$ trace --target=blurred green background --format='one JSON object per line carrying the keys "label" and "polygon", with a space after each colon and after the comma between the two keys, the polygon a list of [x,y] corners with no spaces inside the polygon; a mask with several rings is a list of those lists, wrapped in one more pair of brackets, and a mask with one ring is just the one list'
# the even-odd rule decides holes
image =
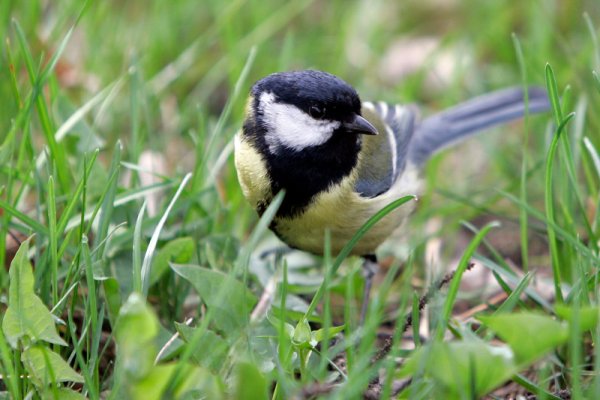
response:
{"label": "blurred green background", "polygon": [[[118,137],[125,138],[131,129],[130,106],[127,94],[134,90],[142,91],[144,113],[139,117],[143,134],[137,138],[149,147],[161,148],[173,136],[183,137],[207,118],[218,116],[253,46],[258,50],[243,92],[253,81],[271,72],[290,69],[315,68],[330,71],[356,86],[364,99],[381,99],[424,103],[436,109],[490,89],[520,83],[521,79],[511,34],[515,33],[521,42],[531,83],[543,84],[543,68],[546,61],[555,66],[559,80],[585,89],[590,83],[589,70],[599,61],[582,13],[587,12],[593,21],[599,20],[600,4],[595,0],[482,1],[435,0],[376,1],[158,1],[89,1],[58,65],[55,87],[67,101],[77,106],[115,80],[125,79],[127,84],[117,95],[101,126],[94,127],[109,144]],[[12,20],[19,22],[35,56],[49,58],[82,10],[83,2],[66,0],[25,2],[6,0],[1,5],[0,37],[14,38]],[[0,126],[5,133],[17,108],[13,101],[5,101],[0,112]],[[6,46],[3,46],[2,91],[4,99],[12,98],[6,59]],[[244,98],[240,97],[233,108],[232,127],[240,120]],[[165,115],[169,109],[175,116]]]}

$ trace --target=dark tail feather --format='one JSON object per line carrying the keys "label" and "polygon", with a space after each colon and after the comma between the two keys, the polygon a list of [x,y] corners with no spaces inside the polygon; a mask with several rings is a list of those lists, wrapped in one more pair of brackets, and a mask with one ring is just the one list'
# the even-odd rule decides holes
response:
{"label": "dark tail feather", "polygon": [[[417,127],[408,151],[410,160],[417,165],[424,163],[431,155],[439,150],[473,134],[492,126],[505,122],[520,118],[525,114],[525,104],[523,96],[523,90],[519,88],[509,88],[480,96],[425,119]],[[529,113],[536,113],[546,111],[551,107],[545,90],[537,87],[529,88],[528,105]]]}

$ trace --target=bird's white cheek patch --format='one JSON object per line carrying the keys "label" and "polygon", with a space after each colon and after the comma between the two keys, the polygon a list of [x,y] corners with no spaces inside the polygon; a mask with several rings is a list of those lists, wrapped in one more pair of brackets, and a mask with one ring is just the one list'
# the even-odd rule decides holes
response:
{"label": "bird's white cheek patch", "polygon": [[268,129],[265,138],[271,152],[276,154],[283,147],[297,151],[303,150],[304,148],[323,144],[330,139],[333,133],[340,125],[340,121],[318,120],[313,118],[298,108],[292,105],[277,103],[272,93],[262,93],[260,100],[260,107],[263,113],[264,122],[267,124]]}

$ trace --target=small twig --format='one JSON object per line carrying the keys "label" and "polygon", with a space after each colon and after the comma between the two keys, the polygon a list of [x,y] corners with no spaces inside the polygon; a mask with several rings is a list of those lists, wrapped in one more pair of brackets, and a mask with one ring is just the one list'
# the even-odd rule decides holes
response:
{"label": "small twig", "polygon": [[259,321],[263,319],[270,307],[276,290],[277,282],[277,278],[275,274],[269,280],[266,285],[257,304],[252,312],[250,317],[250,321],[253,322]]}
{"label": "small twig", "polygon": [[[452,280],[456,271],[452,271],[444,275],[442,279],[435,284],[430,286],[429,290],[424,295],[420,297],[418,306],[419,316],[431,298],[436,292],[440,290]],[[374,357],[373,362],[383,359],[391,350],[393,343],[393,336],[389,336],[385,341],[382,347]],[[405,316],[405,321],[400,332],[403,333],[413,324],[412,312],[410,312]],[[465,270],[469,271],[474,267],[475,263],[470,263]]]}
{"label": "small twig", "polygon": [[21,247],[19,246],[23,243],[22,242],[18,236],[10,230],[7,231],[9,232],[7,232],[15,242],[18,246],[16,247]]}
{"label": "small twig", "polygon": [[502,292],[495,295],[485,302],[486,303],[479,304],[475,306],[456,316],[457,319],[463,321],[468,319],[479,313],[483,312],[489,309],[502,303],[508,296],[507,292]]}
{"label": "small twig", "polygon": [[392,384],[392,391],[391,395],[394,396],[398,395],[401,392],[406,388],[412,383],[412,378],[407,378],[409,379],[403,379],[395,380]]}
{"label": "small twig", "polygon": [[[557,391],[551,394],[566,400],[571,399],[571,394],[570,390],[564,389]],[[527,395],[527,400],[534,400],[538,399],[538,395],[529,395],[528,397]]]}
{"label": "small twig", "polygon": [[363,394],[363,399],[368,400],[376,400],[380,399],[381,396],[382,386],[379,381],[375,382],[371,382],[368,387]]}
{"label": "small twig", "polygon": [[292,249],[286,246],[279,246],[277,247],[271,248],[264,251],[259,254],[259,259],[263,260],[271,256],[272,255],[274,255],[276,260],[277,260],[283,256],[293,251]]}
{"label": "small twig", "polygon": [[[382,384],[378,383],[371,383],[368,388],[363,394],[363,399],[368,400],[378,400],[381,398],[382,388]],[[412,378],[408,378],[406,379],[400,379],[392,381],[392,390],[390,394],[392,398],[397,395],[412,383]]]}

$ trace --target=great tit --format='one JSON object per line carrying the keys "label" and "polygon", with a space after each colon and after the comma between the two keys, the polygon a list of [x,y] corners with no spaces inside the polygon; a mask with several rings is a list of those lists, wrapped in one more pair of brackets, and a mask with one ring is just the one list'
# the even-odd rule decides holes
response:
{"label": "great tit", "polygon": [[[549,102],[544,89],[528,88],[528,103],[526,107],[522,89],[511,88],[484,95],[419,121],[417,107],[379,102],[362,102],[354,88],[336,76],[320,71],[304,70],[272,74],[256,82],[252,88],[247,102],[243,127],[235,138],[235,164],[243,194],[261,216],[277,192],[285,189],[285,196],[270,226],[277,236],[291,247],[319,255],[323,254],[326,230],[330,232],[330,252],[338,254],[364,223],[377,212],[393,201],[407,195],[418,195],[422,187],[418,172],[427,159],[437,151],[485,128],[521,117],[528,107],[530,114],[549,109]],[[414,207],[414,201],[395,209],[372,227],[353,248],[352,254],[362,256],[364,260],[365,283],[360,316],[361,325],[365,319],[372,282],[377,266],[375,251],[396,229],[400,229]]]}
{"label": "great tit", "polygon": [[[392,201],[409,194],[418,195],[422,187],[418,171],[430,156],[439,150],[485,128],[521,117],[526,108],[522,89],[510,88],[481,96],[419,121],[417,107],[379,102],[362,102],[354,88],[341,79],[329,73],[312,70],[272,73],[253,85],[246,107],[244,125],[235,138],[235,165],[243,194],[260,215],[279,191],[285,189],[285,196],[270,227],[276,235],[291,247],[317,254],[323,254],[325,230],[330,230],[332,255],[338,253],[368,219]],[[414,207],[404,204],[379,221],[354,247],[353,253],[374,261],[375,250],[393,231],[401,226]],[[531,114],[550,108],[545,90],[531,87],[528,91],[528,109]]]}

